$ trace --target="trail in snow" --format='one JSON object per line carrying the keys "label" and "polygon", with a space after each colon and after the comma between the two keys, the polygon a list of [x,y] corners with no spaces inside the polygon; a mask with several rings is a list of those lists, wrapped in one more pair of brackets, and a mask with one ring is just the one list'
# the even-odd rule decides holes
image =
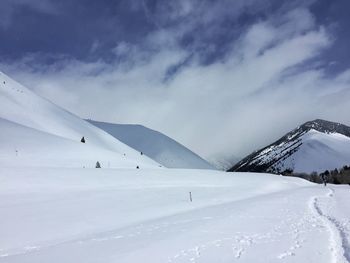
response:
{"label": "trail in snow", "polygon": [[[227,262],[290,262],[311,263],[348,262],[350,228],[349,217],[341,211],[350,211],[349,203],[350,187],[334,187],[334,192],[319,185],[315,185],[299,179],[260,174],[231,174],[212,171],[180,170],[140,170],[136,174],[134,170],[82,169],[21,169],[15,170],[2,168],[0,174],[0,256],[0,263],[35,263],[39,262],[62,263],[94,263],[105,262],[132,263],[136,262],[169,263],[194,262],[198,263]],[[193,193],[193,202],[188,201],[188,191]]]}
{"label": "trail in snow", "polygon": [[323,244],[327,245],[328,233],[323,231],[324,227],[319,216],[313,215],[307,206],[301,205],[303,200],[310,198],[310,188],[293,191],[286,191],[247,200],[198,209],[193,211],[149,221],[125,228],[99,233],[80,239],[70,240],[55,245],[44,247],[35,246],[23,248],[22,253],[7,255],[1,262],[71,262],[135,262],[139,262],[146,257],[153,262],[181,263],[186,262],[256,262],[263,258],[268,262],[304,262],[305,255],[312,254],[314,258],[306,262],[329,262],[329,252]]}
{"label": "trail in snow", "polygon": [[334,263],[350,263],[350,253],[349,234],[350,232],[349,223],[342,223],[337,219],[329,213],[334,205],[334,198],[335,192],[332,188],[328,188],[328,192],[325,196],[313,197],[311,199],[311,208],[315,213],[315,214],[321,218],[330,233],[330,248],[332,252],[333,260]]}

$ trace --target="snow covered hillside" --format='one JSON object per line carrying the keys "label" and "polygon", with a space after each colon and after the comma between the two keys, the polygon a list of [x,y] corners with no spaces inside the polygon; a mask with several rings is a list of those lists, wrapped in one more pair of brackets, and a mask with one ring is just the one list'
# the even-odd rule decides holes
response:
{"label": "snow covered hillside", "polygon": [[250,155],[230,169],[230,171],[245,171],[268,172],[278,173],[290,169],[296,172],[303,172],[310,173],[314,171],[321,172],[341,167],[350,164],[350,127],[337,123],[330,122],[322,120],[315,120],[304,124],[286,135],[274,143]]}
{"label": "snow covered hillside", "polygon": [[[187,262],[208,263],[219,262],[254,262],[347,263],[350,259],[350,225],[349,186],[327,187],[315,185],[301,179],[264,174],[242,173],[228,173],[206,170],[152,169],[66,169],[32,168],[0,168],[0,263],[73,262],[105,263],[166,262],[174,263]],[[193,201],[188,200],[191,191]]]}
{"label": "snow covered hillside", "polygon": [[110,134],[119,140],[142,153],[166,167],[171,168],[209,169],[215,169],[208,162],[179,143],[165,135],[159,132],[140,125],[115,124],[88,120],[89,122]]}
{"label": "snow covered hillside", "polygon": [[[146,156],[141,156],[139,152],[122,143],[110,135],[87,122],[35,94],[22,85],[16,82],[0,71],[0,166],[19,166],[76,167],[93,167],[97,161],[101,162],[103,167],[135,167],[138,165],[142,167],[157,167],[160,165]],[[84,135],[86,143],[82,144],[80,141]]]}
{"label": "snow covered hillside", "polygon": [[295,172],[311,172],[313,171],[322,172],[328,169],[333,169],[342,167],[342,166],[350,163],[350,138],[344,135],[337,133],[331,133],[327,134],[319,132],[315,130],[311,130],[302,137],[302,145],[298,151],[293,155],[285,159],[285,166],[294,167]]}
{"label": "snow covered hillside", "polygon": [[[341,263],[350,263],[350,223],[349,186],[323,187],[298,178],[285,177],[268,174],[240,173],[228,173],[206,169],[159,169],[160,164],[148,158],[146,154],[173,167],[185,166],[205,168],[208,164],[190,151],[169,138],[140,126],[116,128],[105,124],[98,124],[112,135],[45,100],[1,73],[0,81],[0,263],[36,263],[40,262],[61,263],[133,263],[137,262],[168,263],[195,262],[199,263],[228,262],[262,262]],[[339,133],[323,133],[314,129],[287,138],[288,146],[299,145],[296,154],[286,156],[285,161],[291,156],[294,169],[298,169],[295,162],[304,168],[312,162],[318,163],[329,156],[330,149],[336,149],[343,157],[348,151],[348,137]],[[143,145],[136,151],[117,139],[123,135],[129,137],[128,144]],[[320,159],[310,159],[309,155],[315,156],[313,151],[326,154]],[[109,169],[94,169],[96,160]],[[79,141],[84,135],[85,143]]]}

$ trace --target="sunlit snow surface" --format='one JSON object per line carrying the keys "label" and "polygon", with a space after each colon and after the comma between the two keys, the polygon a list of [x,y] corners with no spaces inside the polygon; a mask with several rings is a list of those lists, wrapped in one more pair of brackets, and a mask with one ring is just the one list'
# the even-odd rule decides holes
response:
{"label": "sunlit snow surface", "polygon": [[322,133],[315,130],[311,130],[303,136],[303,143],[298,152],[295,153],[292,157],[294,160],[294,171],[300,171],[309,172],[316,171],[321,172],[330,169],[341,168],[345,164],[350,163],[350,138],[344,135],[337,133]]}
{"label": "sunlit snow surface", "polygon": [[[350,229],[349,186],[328,186],[315,185],[301,179],[267,174],[241,173],[227,173],[210,170],[187,170],[159,168],[159,164],[136,151],[100,129],[52,104],[1,73],[0,78],[0,262],[33,263],[74,263],[179,262],[290,262],[345,263],[350,261],[349,239]],[[102,169],[93,168],[97,160],[101,162]],[[341,147],[343,138],[331,138],[337,140]],[[87,139],[85,144],[80,142],[82,135]]]}
{"label": "sunlit snow surface", "polygon": [[[242,173],[229,173],[200,170],[159,169],[155,170],[94,169],[0,168],[0,262],[168,262],[348,262],[349,256],[350,213],[349,200],[350,186],[332,186],[326,187],[309,183],[300,179],[264,174]],[[192,192],[193,202],[189,202],[189,192]]]}

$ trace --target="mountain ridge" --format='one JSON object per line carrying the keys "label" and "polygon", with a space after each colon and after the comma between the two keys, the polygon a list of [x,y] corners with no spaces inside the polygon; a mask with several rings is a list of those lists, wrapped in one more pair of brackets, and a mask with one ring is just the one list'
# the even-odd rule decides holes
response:
{"label": "mountain ridge", "polygon": [[[94,167],[98,160],[105,167],[114,167],[133,168],[137,166],[146,167],[157,168],[159,164],[146,156],[142,156],[134,149],[121,142],[109,134],[84,120],[38,95],[34,92],[11,78],[1,71],[0,74],[0,165],[6,166],[10,164],[14,166],[36,166],[55,167],[59,164],[63,167]],[[81,139],[84,135],[86,143],[82,144]]]}
{"label": "mountain ridge", "polygon": [[[290,158],[292,156],[298,153],[301,149],[305,152],[309,152],[316,147],[321,151],[326,151],[326,149],[330,148],[327,136],[321,136],[321,134],[332,136],[332,140],[336,138],[333,135],[339,134],[347,138],[350,146],[350,127],[343,124],[320,119],[314,119],[316,120],[306,122],[286,134],[276,141],[250,154],[228,170],[229,172],[236,171],[248,172],[246,171],[280,173],[286,169],[290,169],[294,170],[296,166],[295,160]],[[341,149],[341,152],[344,152],[347,157],[347,150]],[[338,155],[336,149],[333,153],[333,155]],[[326,140],[328,144],[322,143]],[[345,141],[348,141],[344,138],[341,138]],[[311,169],[311,167],[305,170],[305,171]],[[332,167],[330,163],[331,168],[338,168],[336,167]],[[317,140],[321,140],[321,142],[317,142]],[[318,153],[313,153],[313,156]]]}
{"label": "mountain ridge", "polygon": [[168,168],[177,168],[200,169],[215,169],[213,166],[201,157],[183,145],[170,137],[162,133],[139,124],[116,124],[91,120],[87,120],[88,122],[105,131],[117,139],[134,149],[144,154],[159,163]]}

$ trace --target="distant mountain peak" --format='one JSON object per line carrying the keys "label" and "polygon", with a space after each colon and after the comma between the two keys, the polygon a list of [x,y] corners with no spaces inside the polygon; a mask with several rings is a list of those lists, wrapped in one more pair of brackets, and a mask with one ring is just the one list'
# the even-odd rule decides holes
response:
{"label": "distant mountain peak", "polygon": [[343,124],[320,119],[306,122],[285,135],[275,142],[249,155],[232,167],[229,171],[271,172],[274,173],[280,173],[287,169],[296,170],[300,172],[322,171],[326,169],[334,169],[350,163],[350,127]]}
{"label": "distant mountain peak", "polygon": [[320,132],[327,133],[339,133],[344,135],[348,137],[350,137],[350,127],[347,126],[343,124],[320,119],[316,119],[312,121],[309,121],[300,126],[301,127],[306,130],[314,129]]}

